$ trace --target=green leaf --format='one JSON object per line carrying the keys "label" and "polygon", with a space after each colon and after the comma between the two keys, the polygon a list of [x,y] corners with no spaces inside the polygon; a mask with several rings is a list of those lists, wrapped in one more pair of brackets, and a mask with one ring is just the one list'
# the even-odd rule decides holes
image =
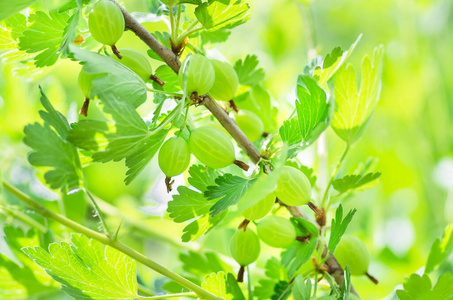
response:
{"label": "green leaf", "polygon": [[220,222],[227,215],[227,210],[213,216],[209,214],[211,208],[213,204],[207,200],[201,192],[207,191],[207,187],[215,184],[215,180],[219,174],[214,170],[201,165],[192,165],[189,170],[190,177],[187,182],[200,191],[197,191],[185,186],[180,186],[177,188],[178,194],[173,195],[173,200],[169,202],[167,210],[175,222],[179,223],[195,219],[183,229],[182,241],[187,242],[196,240]]}
{"label": "green leaf", "polygon": [[45,181],[53,189],[61,189],[62,193],[66,193],[79,188],[83,185],[82,180],[81,166],[76,148],[65,140],[69,130],[69,125],[65,117],[54,109],[42,90],[40,100],[46,111],[40,111],[41,118],[44,120],[44,124],[35,123],[26,126],[24,130],[25,135],[24,139],[24,143],[33,149],[28,158],[31,165],[38,167],[44,167],[51,169],[44,174]]}
{"label": "green leaf", "polygon": [[173,221],[179,223],[187,221],[196,217],[199,217],[208,214],[213,203],[208,202],[202,193],[193,190],[185,186],[178,186],[177,190],[178,194],[173,195],[172,200],[168,202],[168,211]]}
{"label": "green leaf", "polygon": [[235,103],[239,108],[251,111],[255,113],[259,117],[263,123],[264,127],[264,131],[269,132],[273,132],[277,127],[277,117],[278,109],[272,106],[271,98],[269,92],[259,85],[256,85],[249,91],[239,96],[234,98]]}
{"label": "green leaf", "polygon": [[227,293],[233,296],[232,299],[233,300],[246,300],[246,299],[235,277],[232,273],[228,273],[227,275],[226,286]]}
{"label": "green leaf", "polygon": [[37,1],[35,0],[15,0],[13,1],[0,1],[0,21],[9,17],[15,14],[29,6],[35,2]]}
{"label": "green leaf", "polygon": [[201,285],[202,288],[211,293],[223,299],[230,300],[232,299],[232,295],[228,294],[227,295],[226,286],[226,277],[224,272],[218,272],[217,274],[213,273],[207,277],[206,277],[204,281]]}
{"label": "green leaf", "polygon": [[172,93],[181,91],[181,89],[179,85],[179,79],[177,74],[167,65],[160,65],[155,71],[155,75],[165,82],[164,86],[162,88],[161,86],[154,82],[153,83],[153,87],[157,89],[162,89],[167,92],[171,92]]}
{"label": "green leaf", "polygon": [[254,86],[260,83],[264,79],[265,75],[263,68],[258,68],[259,61],[256,55],[247,55],[244,60],[239,60],[235,62],[234,68],[238,76],[239,82],[241,85]]}
{"label": "green leaf", "polygon": [[333,180],[332,185],[334,189],[341,193],[346,193],[344,192],[349,191],[364,190],[373,186],[377,184],[377,180],[380,176],[382,174],[378,172],[376,173],[368,173],[364,176],[360,175],[348,175],[342,178],[337,179]]}
{"label": "green leaf", "polygon": [[309,276],[308,276],[306,280],[303,275],[300,275],[296,276],[292,286],[292,290],[293,296],[295,299],[304,300],[310,300],[311,290],[311,280]]}
{"label": "green leaf", "polygon": [[262,279],[258,281],[260,285],[255,287],[254,291],[254,295],[258,297],[258,299],[270,299],[274,292],[274,287],[281,281],[288,281],[287,272],[278,259],[274,257],[270,257],[272,258],[268,259],[265,265],[265,274],[268,279]]}
{"label": "green leaf", "polygon": [[109,126],[106,122],[97,121],[83,120],[76,124],[69,133],[68,140],[78,147],[86,150],[97,151],[92,155],[93,161],[100,162],[119,161],[124,159],[128,170],[126,174],[125,184],[129,184],[145,167],[156,153],[166,137],[168,130],[159,130],[151,131],[131,104],[119,100],[112,94],[107,94],[103,96],[104,104],[104,111],[113,117],[115,131],[109,130]]}
{"label": "green leaf", "polygon": [[212,252],[200,253],[191,250],[187,253],[179,253],[179,260],[183,263],[182,267],[184,271],[189,273],[198,277],[204,277],[214,272],[215,273],[226,270],[231,268],[219,258],[216,253]]}
{"label": "green leaf", "polygon": [[286,250],[281,254],[282,260],[282,265],[288,268],[288,277],[291,278],[299,268],[309,260],[314,251],[315,251],[318,239],[318,230],[316,226],[310,222],[301,218],[291,218],[291,222],[295,225],[297,232],[303,236],[309,233],[309,237],[307,242],[302,242],[296,241]]}
{"label": "green leaf", "polygon": [[[0,233],[0,240],[2,244],[0,248],[0,298],[13,300],[22,299],[29,299],[38,294],[48,291],[56,290],[59,288],[48,274],[25,255],[21,250],[22,247],[30,246],[39,244],[39,236],[32,230],[25,232],[20,228],[16,228],[6,224],[3,229],[4,237],[4,241]],[[9,255],[5,254],[6,249],[10,252]]]}
{"label": "green leaf", "polygon": [[197,19],[203,27],[209,30],[217,30],[222,28],[227,29],[231,29],[240,25],[247,21],[250,16],[249,13],[249,6],[244,0],[212,0],[199,5],[195,10],[195,15]]}
{"label": "green leaf", "polygon": [[328,248],[329,254],[333,254],[340,241],[353,217],[357,210],[356,209],[350,210],[343,220],[343,208],[341,204],[340,204],[336,211],[334,220],[332,218],[331,229],[331,234],[329,239]]}
{"label": "green leaf", "polygon": [[292,120],[284,122],[283,126],[279,130],[283,141],[286,142],[296,150],[292,153],[292,157],[300,150],[312,144],[319,136],[330,124],[332,113],[331,105],[327,100],[326,92],[318,85],[314,79],[306,75],[299,75],[297,83],[297,94],[296,107],[297,117],[293,118],[297,120],[297,123]]}
{"label": "green leaf", "polygon": [[424,273],[427,274],[434,270],[435,268],[448,258],[453,251],[453,224],[450,224],[445,230],[443,234],[442,239],[436,239],[433,244],[430,251],[427,261]]}
{"label": "green leaf", "polygon": [[322,86],[336,73],[350,55],[362,37],[361,33],[353,44],[352,44],[348,50],[344,51],[339,47],[333,49],[331,53],[326,56],[322,63],[315,67],[313,71],[313,77],[317,80],[319,85]]}
{"label": "green leaf", "polygon": [[213,216],[209,214],[204,215],[188,224],[183,230],[182,241],[184,242],[195,241],[210,230],[224,219],[228,211],[229,210],[225,210],[218,214]]}
{"label": "green leaf", "polygon": [[67,23],[64,29],[63,36],[63,40],[62,40],[60,45],[59,50],[63,55],[67,55],[71,52],[70,51],[69,45],[71,45],[76,37],[77,27],[79,23],[80,19],[82,15],[82,9],[80,6],[79,8],[75,10],[71,17],[67,20]]}
{"label": "green leaf", "polygon": [[60,55],[59,51],[61,42],[63,43],[65,30],[69,19],[69,13],[64,13],[52,12],[48,15],[42,11],[37,11],[36,13],[29,16],[27,21],[31,24],[19,39],[19,49],[27,52],[28,53],[40,53],[34,58],[36,67],[41,67],[53,65],[58,59]]}
{"label": "green leaf", "polygon": [[119,299],[137,299],[137,285],[135,261],[131,258],[109,246],[105,246],[101,243],[95,240],[89,239],[85,236],[73,234],[70,239],[74,245],[70,245],[64,242],[60,243],[54,243],[49,246],[49,253],[40,247],[27,247],[22,250],[58,282],[62,283],[62,290],[69,295],[77,299],[104,299],[108,298]]}
{"label": "green leaf", "polygon": [[453,300],[453,276],[447,272],[440,276],[436,285],[433,289],[431,289],[432,285],[431,281],[428,275],[424,274],[422,277],[417,274],[413,274],[408,278],[406,278],[403,284],[404,290],[397,290],[396,292],[399,299],[404,300],[430,300],[434,299],[439,300]]}
{"label": "green leaf", "polygon": [[231,34],[231,30],[222,29],[218,29],[220,30],[212,31],[204,31],[200,32],[201,41],[203,45],[208,44],[212,44],[226,42]]}
{"label": "green leaf", "polygon": [[219,176],[216,170],[206,166],[202,165],[192,165],[189,169],[190,176],[187,181],[194,187],[198,189],[199,191],[204,192],[208,190],[207,187],[215,185],[215,179]]}
{"label": "green leaf", "polygon": [[[171,47],[170,40],[171,36],[169,32],[162,32],[156,31],[151,34],[161,43],[161,44],[167,48],[171,49]],[[162,58],[151,49],[150,48],[147,52],[150,57],[154,59],[159,61],[164,62]]]}
{"label": "green leaf", "polygon": [[228,173],[224,175],[219,177],[215,179],[216,186],[207,186],[207,191],[204,192],[204,196],[209,200],[218,200],[211,208],[211,215],[215,215],[221,212],[231,206],[236,204],[242,197],[246,192],[251,185],[255,182]]}
{"label": "green leaf", "polygon": [[165,4],[165,5],[169,5],[174,6],[180,4],[191,4],[198,5],[202,4],[202,0],[161,0],[159,1]]}
{"label": "green leaf", "polygon": [[341,289],[340,296],[339,300],[348,300],[349,298],[350,291],[351,287],[351,274],[350,267],[347,265],[345,268],[344,272],[344,276],[343,283]]}
{"label": "green leaf", "polygon": [[286,281],[279,281],[274,287],[274,293],[271,297],[272,300],[284,300],[288,299],[291,294],[291,285]]}
{"label": "green leaf", "polygon": [[384,51],[382,46],[375,48],[372,60],[369,56],[365,56],[362,62],[362,76],[360,90],[358,92],[355,72],[352,66],[342,67],[335,79],[334,97],[336,101],[336,105],[332,127],[336,134],[348,144],[352,144],[359,140],[372,116],[378,101],[381,85],[382,59]]}
{"label": "green leaf", "polygon": [[71,57],[75,60],[81,61],[83,65],[83,71],[90,74],[99,74],[100,76],[93,80],[93,87],[91,93],[93,96],[97,96],[104,101],[104,97],[109,98],[113,98],[109,95],[113,94],[119,101],[130,103],[136,108],[145,102],[147,98],[147,89],[143,80],[134,72],[119,62],[107,56],[81,49],[71,44],[69,48],[71,52]]}

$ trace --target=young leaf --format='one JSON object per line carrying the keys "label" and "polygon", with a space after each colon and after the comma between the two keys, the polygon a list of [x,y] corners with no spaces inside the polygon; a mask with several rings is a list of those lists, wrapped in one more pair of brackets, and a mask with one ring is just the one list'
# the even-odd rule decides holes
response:
{"label": "young leaf", "polygon": [[37,1],[35,0],[16,0],[14,1],[0,1],[0,21],[7,18],[24,9]]}
{"label": "young leaf", "polygon": [[[53,65],[58,59],[60,55],[59,53],[60,45],[65,38],[64,35],[66,27],[69,17],[69,13],[64,13],[52,12],[48,15],[42,11],[37,11],[36,13],[29,16],[27,21],[31,24],[19,39],[19,49],[27,52],[28,53],[39,53],[35,58],[35,64],[37,67],[41,67]],[[68,30],[66,33],[70,33]]]}
{"label": "young leaf", "polygon": [[351,287],[351,273],[350,268],[348,265],[345,267],[344,274],[343,283],[340,294],[340,298],[337,299],[341,300],[348,300],[349,298],[350,291]]}
{"label": "young leaf", "polygon": [[432,284],[429,276],[425,274],[421,276],[417,274],[413,274],[408,278],[406,278],[403,284],[404,290],[397,290],[396,292],[400,300],[412,300],[416,299],[425,300],[429,300],[433,299],[440,300],[453,300],[453,276],[447,272],[440,276],[436,285],[432,288]]}
{"label": "young leaf", "polygon": [[94,162],[104,162],[126,160],[126,165],[128,168],[126,175],[125,183],[128,184],[138,175],[153,157],[163,142],[167,134],[168,130],[150,131],[145,123],[141,118],[132,105],[118,99],[112,94],[106,94],[103,96],[104,102],[104,111],[111,115],[114,121],[115,128],[114,132],[108,130],[109,126],[105,122],[97,121],[89,121],[81,120],[70,132],[68,138],[69,141],[80,148],[87,150],[96,151],[92,156]]}
{"label": "young leaf", "polygon": [[362,62],[362,75],[360,91],[357,90],[356,76],[353,68],[350,64],[346,67],[343,66],[337,75],[335,81],[334,96],[336,101],[336,105],[332,127],[336,134],[348,144],[352,144],[359,140],[371,118],[379,98],[381,82],[383,47],[381,46],[376,48],[372,60],[369,56],[365,56]]}
{"label": "young leaf", "polygon": [[378,173],[368,173],[364,176],[358,175],[348,175],[342,178],[336,179],[331,183],[334,189],[341,193],[345,193],[347,191],[364,190],[370,187],[375,185],[377,183],[377,179],[380,177],[381,173],[377,172]]}
{"label": "young leaf", "polygon": [[299,268],[309,260],[314,251],[315,251],[318,239],[318,230],[316,226],[310,222],[301,218],[291,218],[292,222],[299,234],[303,234],[304,236],[309,233],[309,237],[307,242],[302,242],[296,241],[286,250],[281,254],[282,260],[282,265],[288,268],[288,277],[291,278]]}
{"label": "young leaf", "polygon": [[[296,105],[297,117],[294,118],[299,122],[289,121],[285,122],[279,130],[283,141],[288,142],[289,146],[293,145],[297,146],[296,151],[313,143],[319,136],[330,124],[332,112],[331,105],[327,100],[327,97],[325,91],[319,87],[315,80],[306,75],[299,75],[297,83],[297,98]],[[305,145],[294,145],[302,143]],[[293,152],[294,156],[297,152]]]}
{"label": "young leaf", "polygon": [[250,186],[254,184],[254,180],[249,180],[228,173],[224,175],[219,177],[215,180],[216,186],[207,186],[207,191],[204,192],[204,196],[209,200],[218,200],[211,208],[211,215],[215,215],[226,209],[230,206],[235,205],[242,197],[246,192]]}
{"label": "young leaf", "polygon": [[100,74],[101,76],[93,80],[93,87],[91,93],[94,96],[98,96],[102,101],[105,97],[112,98],[109,94],[113,94],[116,99],[120,101],[129,103],[136,108],[145,102],[147,98],[147,88],[141,77],[119,62],[107,56],[81,49],[71,44],[69,47],[71,53],[71,57],[75,60],[81,61],[83,65],[83,71],[90,74]]}
{"label": "young leaf", "polygon": [[53,279],[62,284],[62,290],[69,295],[77,299],[104,299],[108,298],[121,299],[137,299],[137,285],[135,261],[131,258],[120,252],[95,240],[89,240],[86,236],[73,234],[70,239],[74,245],[70,245],[64,242],[60,243],[54,243],[49,246],[49,253],[40,247],[28,247],[23,249],[24,252],[47,272]]}
{"label": "young leaf", "polygon": [[223,272],[218,272],[217,274],[213,273],[207,277],[206,277],[204,281],[201,285],[202,288],[213,294],[222,298],[222,299],[231,300],[233,295],[227,294],[226,287],[226,282],[225,273]]}
{"label": "young leaf", "polygon": [[239,82],[241,85],[254,86],[260,83],[264,79],[265,75],[263,68],[258,68],[258,63],[259,63],[258,59],[256,55],[247,55],[244,60],[239,60],[234,64],[234,68],[238,76]]}
{"label": "young leaf", "polygon": [[41,167],[47,167],[51,169],[45,173],[44,177],[47,183],[53,189],[61,189],[63,193],[78,189],[82,186],[82,176],[80,163],[76,148],[71,144],[66,141],[69,129],[69,125],[65,117],[54,109],[46,96],[42,90],[40,90],[41,94],[40,100],[46,111],[40,111],[41,118],[44,120],[44,124],[35,123],[26,126],[24,130],[25,135],[24,139],[24,143],[33,149],[28,158],[29,162],[34,166]]}
{"label": "young leaf", "polygon": [[292,286],[292,291],[294,298],[294,299],[305,300],[310,300],[311,290],[311,280],[308,276],[306,280],[303,275],[299,275],[297,276],[296,276]]}
{"label": "young leaf", "polygon": [[350,210],[343,220],[343,208],[341,204],[340,204],[336,211],[334,220],[332,218],[331,229],[331,234],[329,240],[328,246],[329,254],[333,254],[340,241],[353,217],[356,212],[356,209]]}
{"label": "young leaf", "polygon": [[206,2],[198,6],[195,10],[195,16],[204,28],[212,31],[217,30],[222,28],[227,29],[231,29],[244,23],[249,17],[249,6],[244,0],[216,0],[212,1]]}
{"label": "young leaf", "polygon": [[436,239],[431,248],[427,261],[424,273],[427,274],[434,270],[436,266],[440,264],[449,257],[449,256],[453,251],[453,224],[450,224],[445,230],[442,237],[442,240]]}
{"label": "young leaf", "polygon": [[323,59],[316,58],[312,63],[312,68],[311,72],[314,79],[316,79],[319,85],[322,86],[336,73],[350,55],[360,40],[363,35],[359,35],[355,42],[352,44],[348,50],[344,51],[339,47],[334,48],[330,54],[329,54]]}

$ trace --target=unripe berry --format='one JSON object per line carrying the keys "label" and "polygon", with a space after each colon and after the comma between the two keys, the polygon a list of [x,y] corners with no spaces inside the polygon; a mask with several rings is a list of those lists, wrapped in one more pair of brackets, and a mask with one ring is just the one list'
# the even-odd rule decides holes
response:
{"label": "unripe berry", "polygon": [[366,246],[361,240],[354,236],[350,235],[343,235],[339,244],[334,254],[337,259],[343,268],[349,265],[352,275],[363,275],[367,273],[368,268],[370,261],[370,255]]}
{"label": "unripe berry", "polygon": [[259,256],[260,250],[260,243],[258,238],[256,234],[249,228],[245,231],[241,230],[236,231],[232,238],[230,242],[230,251],[232,256],[235,260],[240,266],[246,266],[256,261]]}
{"label": "unripe berry", "polygon": [[[198,54],[194,54],[187,57],[180,68],[179,77],[180,84],[183,89],[187,94],[189,96],[194,92],[201,96],[202,95],[208,93],[212,86],[214,82],[215,78],[215,72],[213,67],[211,63],[207,58],[202,55]],[[185,86],[184,83],[184,79],[186,79]]]}
{"label": "unripe berry", "polygon": [[211,168],[224,168],[235,162],[235,156],[234,145],[226,134],[219,129],[209,126],[203,126],[192,130],[189,141],[190,150],[199,161]]}
{"label": "unripe berry", "polygon": [[291,206],[297,206],[302,205],[308,203],[311,197],[311,186],[309,181],[305,174],[299,170],[293,167],[287,166],[283,166],[277,184],[276,194],[279,199],[284,203]]}
{"label": "unripe berry", "polygon": [[262,241],[270,246],[278,248],[283,248],[287,247],[296,240],[296,232],[294,227],[289,220],[279,216],[272,215],[266,217],[259,222],[257,226],[257,232],[259,237]]}
{"label": "unripe berry", "polygon": [[238,126],[244,133],[249,139],[249,140],[253,142],[259,139],[262,135],[264,131],[264,127],[263,123],[259,117],[254,113],[250,111],[244,110],[240,110],[239,112],[234,114],[234,118]]}
{"label": "unripe berry", "polygon": [[222,61],[214,59],[211,59],[210,61],[215,71],[215,80],[209,92],[212,97],[217,100],[227,101],[232,100],[238,88],[239,82],[237,74],[233,67],[227,62]]}

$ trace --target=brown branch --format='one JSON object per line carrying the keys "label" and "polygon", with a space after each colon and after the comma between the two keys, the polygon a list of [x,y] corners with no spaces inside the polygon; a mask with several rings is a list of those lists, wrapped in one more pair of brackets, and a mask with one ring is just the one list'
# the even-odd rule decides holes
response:
{"label": "brown branch", "polygon": [[[206,107],[230,134],[240,147],[244,150],[251,160],[255,165],[260,159],[260,153],[256,148],[223,109],[207,94],[203,96],[202,104],[206,106]],[[169,49],[165,47],[156,39],[137,21],[123,8],[114,0],[109,0],[115,3],[120,7],[125,19],[126,29],[132,31],[154,51],[158,55],[159,55],[172,70],[178,73],[181,64],[177,56]],[[343,284],[344,276],[343,270],[338,262],[332,254],[326,261],[326,265],[329,267],[330,273],[334,278],[337,284],[341,285]],[[308,218],[298,207],[286,206],[293,216],[308,219],[318,227],[320,226]],[[358,296],[358,295],[354,288],[351,285],[351,292]],[[325,247],[323,251],[323,256],[327,256],[327,248]]]}

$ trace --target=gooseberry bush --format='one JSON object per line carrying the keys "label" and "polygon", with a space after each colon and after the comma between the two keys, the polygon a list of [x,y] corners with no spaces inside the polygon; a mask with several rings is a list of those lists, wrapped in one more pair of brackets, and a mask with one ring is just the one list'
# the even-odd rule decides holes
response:
{"label": "gooseberry bush", "polygon": [[[59,206],[52,205],[32,190],[24,190],[4,178],[0,210],[12,218],[4,225],[0,253],[0,299],[51,299],[59,290],[76,299],[143,299],[176,298],[223,299],[361,299],[351,282],[351,276],[366,276],[378,285],[378,276],[370,263],[372,258],[365,244],[356,236],[344,235],[358,210],[344,212],[342,204],[356,193],[375,186],[381,174],[374,170],[375,164],[347,156],[365,133],[379,99],[384,48],[378,46],[363,57],[359,73],[348,61],[361,36],[345,51],[338,47],[325,56],[311,54],[307,65],[300,68],[300,75],[290,83],[296,92],[293,113],[280,120],[278,106],[264,86],[265,74],[256,55],[250,54],[234,62],[228,61],[228,53],[212,50],[251,16],[246,0],[145,0],[148,13],[144,16],[127,11],[114,0],[71,0],[49,6],[36,0],[4,1],[0,6],[1,34],[4,63],[25,65],[37,72],[51,68],[61,59],[80,65],[77,84],[83,96],[78,103],[79,117],[58,111],[45,89],[40,88],[41,120],[25,126],[23,141],[30,149],[28,160],[46,186],[59,194]],[[140,220],[92,195],[83,169],[92,164],[124,161],[127,170],[123,180],[128,186],[143,173],[153,171],[153,158],[158,161],[158,180],[165,183],[165,191],[172,194],[164,217],[184,226],[177,242],[165,223],[148,228]],[[446,272],[433,286],[428,275],[448,257],[453,247],[451,226],[442,239],[434,243],[423,275],[412,274],[395,294],[401,299],[452,299],[453,278]],[[321,149],[326,143],[326,130],[333,130],[344,144],[344,151],[325,182],[316,179],[323,170],[315,165],[306,165],[300,161],[307,149]],[[148,240],[182,248],[179,258],[183,271],[177,272],[159,262],[159,258],[144,249]],[[131,31],[149,47],[147,53],[115,46],[126,30]],[[140,24],[152,18],[165,21],[169,29],[162,31],[149,31]],[[199,242],[211,236],[218,241],[219,253],[209,251]],[[353,174],[340,172],[346,158],[359,166]],[[142,231],[141,239],[124,243],[125,231]],[[141,116],[144,103],[153,109],[150,116]],[[161,274],[154,282],[149,272]],[[300,5],[308,7],[310,1],[300,1]],[[174,179],[183,176],[184,185]]]}

